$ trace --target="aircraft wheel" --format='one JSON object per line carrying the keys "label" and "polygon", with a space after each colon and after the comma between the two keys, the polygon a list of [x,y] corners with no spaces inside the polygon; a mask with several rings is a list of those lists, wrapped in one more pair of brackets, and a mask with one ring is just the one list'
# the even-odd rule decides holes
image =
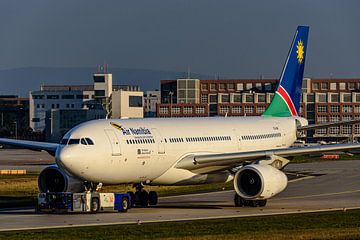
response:
{"label": "aircraft wheel", "polygon": [[134,192],[130,191],[126,192],[130,195],[131,203],[131,207],[134,207],[135,203],[135,196]]}
{"label": "aircraft wheel", "polygon": [[241,197],[236,193],[235,194],[234,199],[234,203],[236,207],[243,207],[244,205],[244,199]]}
{"label": "aircraft wheel", "polygon": [[148,195],[147,191],[144,190],[140,192],[140,203],[141,207],[147,207],[149,204],[149,193]]}
{"label": "aircraft wheel", "polygon": [[158,201],[158,196],[156,192],[154,191],[150,191],[149,194],[148,198],[149,200],[149,205],[153,206],[156,205],[157,205]]}
{"label": "aircraft wheel", "polygon": [[118,211],[121,212],[127,212],[129,208],[129,199],[127,197],[123,197],[121,202],[122,204],[122,206],[120,210]]}

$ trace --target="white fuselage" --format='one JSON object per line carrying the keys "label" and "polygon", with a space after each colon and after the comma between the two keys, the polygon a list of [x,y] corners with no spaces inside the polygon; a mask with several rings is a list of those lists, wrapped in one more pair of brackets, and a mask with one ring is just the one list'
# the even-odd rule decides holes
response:
{"label": "white fuselage", "polygon": [[95,145],[74,144],[60,145],[56,153],[57,164],[71,174],[84,180],[111,184],[144,182],[150,184],[178,185],[228,181],[232,179],[232,175],[227,171],[218,172],[211,174],[201,174],[173,167],[181,160],[188,155],[197,154],[240,152],[284,148],[289,147],[296,139],[296,122],[294,117],[215,117],[211,118],[131,119],[115,119],[90,121],[80,125],[71,130],[65,135],[63,139],[81,139],[90,138]]}

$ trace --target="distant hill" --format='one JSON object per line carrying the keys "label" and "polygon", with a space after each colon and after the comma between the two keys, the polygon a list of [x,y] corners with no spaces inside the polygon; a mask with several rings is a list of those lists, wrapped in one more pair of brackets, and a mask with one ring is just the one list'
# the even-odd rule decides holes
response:
{"label": "distant hill", "polygon": [[[52,84],[56,85],[65,84],[92,84],[92,74],[96,72],[97,68],[85,67],[74,68],[66,67],[30,67],[26,68],[20,68],[0,70],[0,95],[17,95],[25,97],[28,97],[29,91],[39,90],[41,84]],[[160,80],[167,79],[174,79],[186,76],[186,73],[182,72],[178,72],[155,70],[121,68],[112,68],[108,71],[113,74],[113,84],[124,84],[139,85],[143,91],[158,89],[160,88]],[[209,76],[200,74],[191,74],[191,77],[198,78],[209,78]]]}

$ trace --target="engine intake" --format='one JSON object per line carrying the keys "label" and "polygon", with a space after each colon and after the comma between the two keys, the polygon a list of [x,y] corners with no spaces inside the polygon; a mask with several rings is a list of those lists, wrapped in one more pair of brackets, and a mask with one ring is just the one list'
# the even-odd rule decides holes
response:
{"label": "engine intake", "polygon": [[42,171],[41,172],[38,178],[38,187],[40,192],[82,192],[84,189],[83,181],[81,180],[68,175],[61,170],[57,165],[53,165],[46,168]]}
{"label": "engine intake", "polygon": [[234,181],[234,187],[237,194],[243,198],[248,200],[259,199],[267,199],[279,193],[285,189],[288,181],[286,175],[281,171],[269,165],[261,164],[252,164],[246,166],[242,168],[235,174]]}

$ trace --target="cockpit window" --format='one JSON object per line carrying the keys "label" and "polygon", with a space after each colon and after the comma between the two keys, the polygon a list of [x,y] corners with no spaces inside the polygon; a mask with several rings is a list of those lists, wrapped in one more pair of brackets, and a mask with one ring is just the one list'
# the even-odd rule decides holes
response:
{"label": "cockpit window", "polygon": [[80,140],[81,139],[71,139],[68,141],[68,145],[79,144]]}
{"label": "cockpit window", "polygon": [[83,138],[81,138],[80,143],[83,145],[88,145],[85,139]]}
{"label": "cockpit window", "polygon": [[65,138],[61,140],[60,144],[62,145],[66,145],[67,144],[69,139],[65,139]]}
{"label": "cockpit window", "polygon": [[87,142],[88,145],[94,145],[94,142],[89,138],[85,138]]}

